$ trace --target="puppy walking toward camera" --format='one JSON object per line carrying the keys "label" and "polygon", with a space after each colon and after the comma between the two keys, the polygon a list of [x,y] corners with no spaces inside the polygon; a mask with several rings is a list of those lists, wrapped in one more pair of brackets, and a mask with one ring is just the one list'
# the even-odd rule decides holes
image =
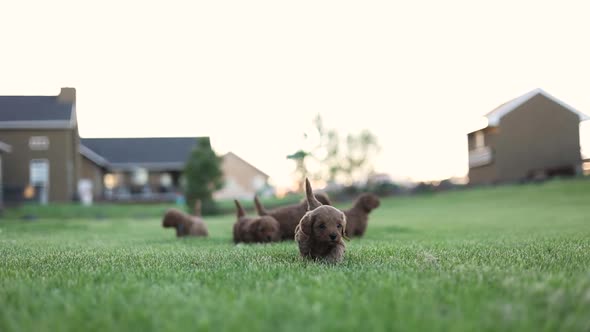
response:
{"label": "puppy walking toward camera", "polygon": [[347,220],[346,235],[349,237],[362,237],[367,229],[369,212],[379,207],[380,203],[379,197],[377,195],[370,193],[362,193],[355,201],[350,209],[344,211]]}
{"label": "puppy walking toward camera", "polygon": [[253,218],[247,217],[245,211],[237,200],[234,200],[237,211],[237,220],[234,224],[233,229],[233,235],[234,243],[258,243],[275,242],[280,240],[280,227],[278,222],[273,218],[269,216],[265,216]]}
{"label": "puppy walking toward camera", "polygon": [[[304,215],[308,210],[308,206],[307,199],[302,200],[299,204],[296,204],[282,207],[269,211],[264,208],[256,195],[254,199],[256,209],[259,216],[271,216],[279,222],[280,226],[282,240],[293,240],[295,233],[295,229]],[[322,205],[331,205],[330,200],[326,194],[316,192],[315,197]]]}
{"label": "puppy walking toward camera", "polygon": [[190,215],[177,209],[173,208],[167,210],[163,217],[162,226],[165,228],[175,228],[177,237],[191,236],[200,237],[198,236],[207,237],[208,233],[206,225],[201,217],[201,200],[195,200],[194,215]]}
{"label": "puppy walking toward camera", "polygon": [[295,239],[298,244],[300,253],[302,257],[310,259],[322,259],[331,263],[337,263],[343,261],[345,250],[345,244],[342,239],[345,237],[346,221],[346,217],[343,212],[329,205],[322,205],[314,196],[308,179],[306,179],[306,194],[308,210],[298,224],[295,231]]}

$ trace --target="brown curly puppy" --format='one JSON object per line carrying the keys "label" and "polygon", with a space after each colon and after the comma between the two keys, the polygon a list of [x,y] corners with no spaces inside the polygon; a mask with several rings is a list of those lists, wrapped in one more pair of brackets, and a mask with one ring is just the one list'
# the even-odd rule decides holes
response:
{"label": "brown curly puppy", "polygon": [[[306,199],[304,199],[298,204],[281,207],[270,211],[267,211],[260,202],[257,196],[255,196],[254,200],[257,212],[259,216],[271,216],[279,222],[280,226],[282,240],[294,240],[295,228],[308,210],[308,204]],[[331,201],[327,195],[323,193],[317,193],[313,196],[323,205],[331,205]]]}
{"label": "brown curly puppy", "polygon": [[309,182],[306,178],[306,193],[308,205],[308,210],[297,226],[295,232],[295,239],[298,243],[300,253],[302,257],[312,259],[322,259],[331,263],[337,263],[343,261],[345,250],[345,244],[342,239],[345,237],[346,221],[346,217],[343,212],[331,206],[321,204],[314,196]]}
{"label": "brown curly puppy", "polygon": [[366,230],[368,222],[368,216],[371,211],[379,207],[380,203],[379,197],[377,195],[370,193],[364,193],[357,197],[352,208],[342,211],[345,213],[347,222],[346,235],[350,237],[359,236],[359,237],[363,236]]}
{"label": "brown curly puppy", "polygon": [[162,226],[165,228],[176,228],[176,237],[193,236],[201,236],[205,237],[208,236],[207,228],[201,216],[201,203],[198,199],[195,203],[195,215],[193,216],[174,208],[168,209],[163,217]]}
{"label": "brown curly puppy", "polygon": [[237,211],[237,220],[234,224],[233,229],[233,237],[236,244],[241,242],[248,243],[256,243],[275,242],[280,240],[280,227],[278,222],[270,216],[255,217],[255,218],[246,217],[246,213],[238,201],[234,199]]}

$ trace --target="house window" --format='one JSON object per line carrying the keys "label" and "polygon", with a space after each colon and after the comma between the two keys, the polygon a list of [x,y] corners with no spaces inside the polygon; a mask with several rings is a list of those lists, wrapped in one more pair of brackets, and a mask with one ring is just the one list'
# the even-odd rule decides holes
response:
{"label": "house window", "polygon": [[48,150],[49,146],[49,140],[47,136],[31,136],[29,140],[29,149],[39,151],[44,150]]}
{"label": "house window", "polygon": [[261,175],[256,175],[252,180],[252,185],[253,189],[257,191],[262,189],[265,185],[265,182],[264,177],[260,176]]}
{"label": "house window", "polygon": [[485,147],[484,133],[483,131],[479,131],[475,133],[475,149],[477,149]]}
{"label": "house window", "polygon": [[169,174],[171,173],[164,173],[160,175],[160,185],[164,188],[170,188],[172,185],[172,181],[173,183],[172,176]]}
{"label": "house window", "polygon": [[145,168],[141,168],[137,167],[139,168],[134,169],[132,173],[132,184],[138,186],[143,186],[147,184],[149,179],[149,175],[147,170]]}
{"label": "house window", "polygon": [[48,200],[49,174],[49,161],[45,159],[34,159],[30,161],[30,185],[37,190],[38,199],[41,204],[47,204]]}
{"label": "house window", "polygon": [[240,188],[239,184],[235,181],[235,179],[231,177],[226,177],[225,180],[224,189],[231,191],[238,191]]}
{"label": "house window", "polygon": [[106,174],[103,179],[104,186],[108,189],[111,190],[115,188],[118,185],[119,181],[118,176],[114,174]]}
{"label": "house window", "polygon": [[30,161],[30,184],[35,185],[46,185],[49,181],[49,164],[48,160],[42,159],[35,159]]}

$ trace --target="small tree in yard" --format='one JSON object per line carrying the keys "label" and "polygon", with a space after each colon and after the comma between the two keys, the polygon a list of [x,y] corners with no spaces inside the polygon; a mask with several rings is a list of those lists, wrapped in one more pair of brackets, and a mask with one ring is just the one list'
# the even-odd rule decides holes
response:
{"label": "small tree in yard", "polygon": [[[376,136],[370,131],[366,129],[357,134],[348,134],[343,141],[337,130],[326,128],[320,115],[318,114],[313,121],[314,129],[317,134],[317,143],[306,150],[300,150],[286,158],[296,161],[296,168],[295,172],[299,183],[303,183],[304,177],[310,177],[316,179],[322,179],[332,183],[339,181],[351,185],[356,181],[361,181],[367,178],[373,171],[372,161],[380,153],[380,147]],[[309,172],[307,166],[307,161],[315,162],[318,166],[316,172]]]}
{"label": "small tree in yard", "polygon": [[221,168],[221,158],[217,156],[212,149],[208,138],[200,138],[192,152],[185,166],[184,172],[186,181],[185,191],[186,201],[189,211],[193,210],[194,204],[196,199],[200,199],[202,204],[202,210],[203,214],[212,214],[216,212],[216,206],[212,196],[215,191],[221,189],[223,185],[223,174]]}

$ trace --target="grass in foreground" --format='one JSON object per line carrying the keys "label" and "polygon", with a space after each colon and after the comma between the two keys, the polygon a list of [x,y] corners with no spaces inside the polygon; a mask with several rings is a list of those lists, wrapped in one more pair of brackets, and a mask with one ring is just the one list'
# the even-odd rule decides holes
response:
{"label": "grass in foreground", "polygon": [[299,259],[294,242],[268,245],[235,246],[230,243],[232,216],[208,218],[211,238],[176,240],[172,231],[161,229],[158,218],[142,221],[120,219],[22,222],[6,220],[0,223],[0,331],[77,331],[81,330],[178,331],[187,329],[284,331],[367,330],[431,331],[435,330],[472,331],[512,330],[535,331],[589,331],[590,324],[590,181],[581,180],[467,191],[430,196],[387,200],[373,213],[367,237],[349,242],[345,263],[337,266],[305,262]]}

